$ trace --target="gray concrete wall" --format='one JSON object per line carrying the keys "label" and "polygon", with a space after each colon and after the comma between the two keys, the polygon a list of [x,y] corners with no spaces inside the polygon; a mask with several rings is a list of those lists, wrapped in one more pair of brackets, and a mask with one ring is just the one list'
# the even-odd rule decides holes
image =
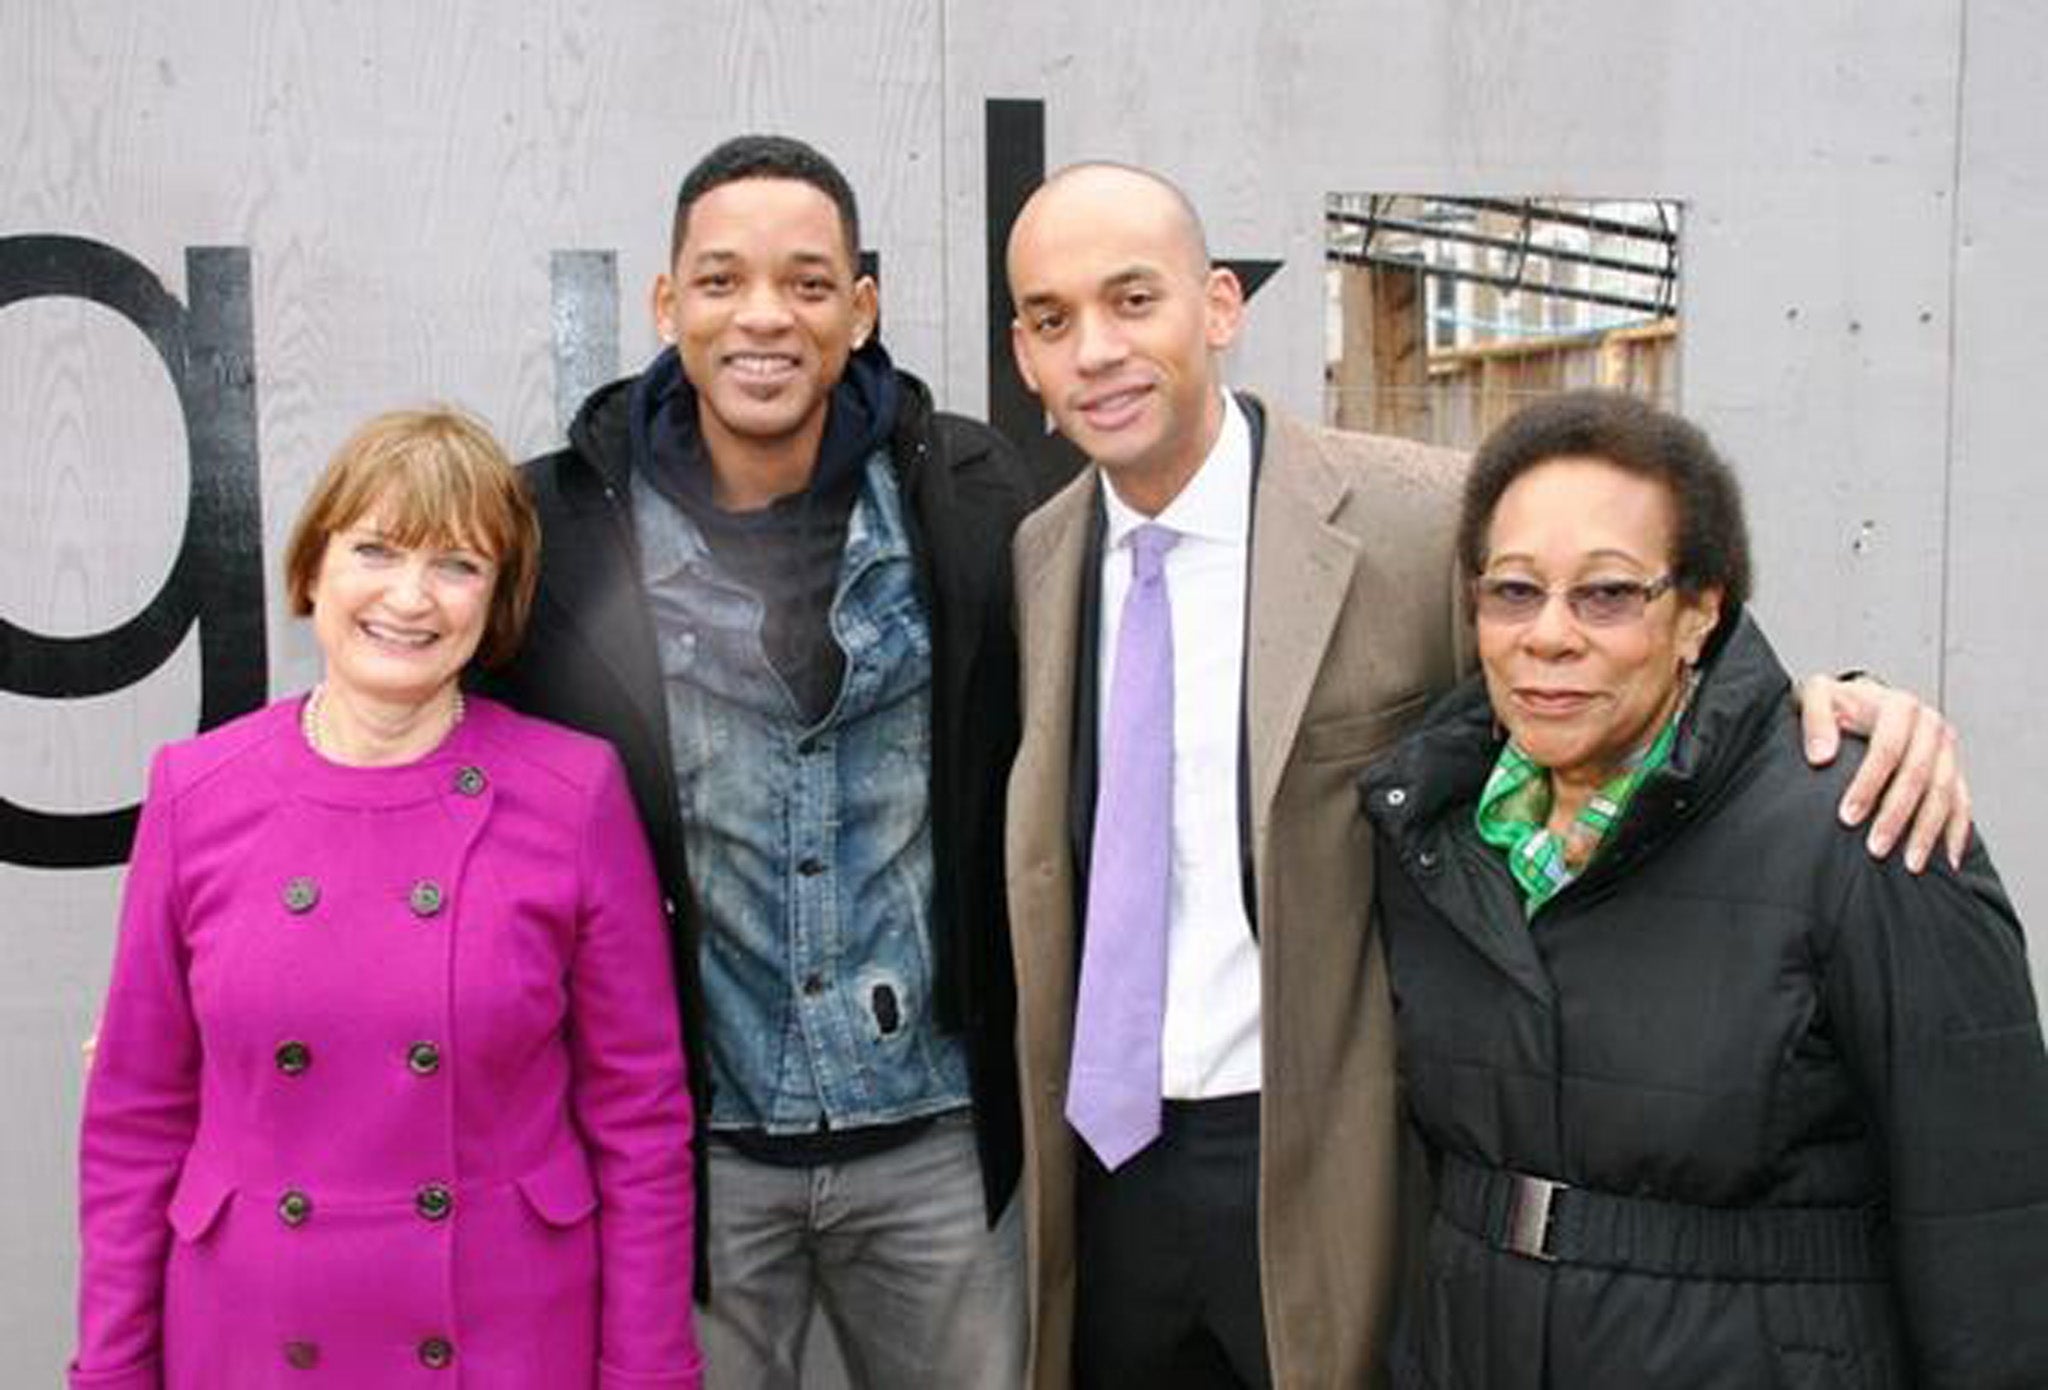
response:
{"label": "gray concrete wall", "polygon": [[[2048,283],[2034,262],[2048,229],[2048,157],[2034,56],[2048,46],[2048,13],[2024,0],[1683,4],[1670,0],[1249,0],[1001,5],[956,0],[498,4],[0,1],[0,238],[56,233],[117,247],[187,301],[189,247],[246,248],[255,495],[267,568],[312,475],[353,421],[405,399],[450,397],[483,412],[523,452],[558,437],[557,384],[652,354],[644,295],[661,257],[675,177],[714,140],[743,128],[777,128],[814,139],[841,159],[864,197],[868,244],[881,255],[887,341],[958,409],[989,404],[986,102],[1041,102],[1045,160],[1106,156],[1158,165],[1182,179],[1207,215],[1218,254],[1284,262],[1255,299],[1234,374],[1308,414],[1322,391],[1321,200],[1328,189],[1673,197],[1686,200],[1683,400],[1741,464],[1761,551],[1761,616],[1797,669],[1865,664],[1941,699],[1962,725],[1982,815],[2022,913],[2048,922],[2048,870],[2018,842],[2029,784],[2048,776],[2048,739],[2028,716],[2048,668],[2031,599],[2048,589],[2048,484],[2031,462],[2048,341]],[[68,296],[0,307],[0,618],[26,633],[79,639],[127,624],[164,585],[180,551],[193,447],[216,447],[219,418],[187,422],[154,350],[103,305]],[[69,1344],[77,1058],[103,986],[119,870],[27,868],[8,844],[0,880],[0,1386],[51,1384]],[[149,748],[195,727],[205,676],[198,637],[188,633],[162,665],[119,688],[77,699],[0,692],[0,799],[53,813],[115,809],[137,797]],[[259,625],[271,691],[308,684],[315,660],[269,581]],[[618,285],[615,337],[587,286]],[[615,252],[615,276],[556,252]]]}

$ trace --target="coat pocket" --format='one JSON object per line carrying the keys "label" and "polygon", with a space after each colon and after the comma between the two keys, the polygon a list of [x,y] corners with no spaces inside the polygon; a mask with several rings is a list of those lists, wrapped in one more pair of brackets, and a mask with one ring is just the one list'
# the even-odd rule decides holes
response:
{"label": "coat pocket", "polygon": [[182,1173],[168,1207],[168,1222],[178,1239],[187,1243],[200,1241],[216,1223],[235,1190],[235,1185],[221,1175],[187,1167]]}
{"label": "coat pocket", "polygon": [[572,1226],[590,1217],[597,1208],[598,1198],[586,1156],[581,1149],[573,1146],[560,1149],[516,1180],[516,1185],[532,1210],[545,1223],[558,1229]]}
{"label": "coat pocket", "polygon": [[1425,692],[1403,697],[1369,711],[1308,720],[1302,725],[1297,745],[1297,758],[1306,763],[1347,763],[1363,761],[1412,727],[1428,707],[1430,696]]}

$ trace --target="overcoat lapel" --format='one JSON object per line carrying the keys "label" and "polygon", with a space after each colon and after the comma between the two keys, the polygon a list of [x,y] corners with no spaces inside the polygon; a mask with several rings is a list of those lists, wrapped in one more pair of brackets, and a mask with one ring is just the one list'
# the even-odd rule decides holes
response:
{"label": "overcoat lapel", "polygon": [[1272,412],[1256,493],[1247,602],[1247,731],[1255,871],[1260,884],[1267,880],[1265,834],[1273,802],[1358,560],[1359,542],[1329,523],[1349,492],[1349,484],[1321,458],[1314,440],[1284,416]]}
{"label": "overcoat lapel", "polygon": [[[1085,557],[1095,484],[1092,469],[1085,480],[1071,485],[1049,504],[1044,525],[1032,531],[1015,555],[1024,692],[1024,727],[1010,795],[1012,806],[1033,808],[1019,820],[1018,860],[1012,868],[1035,879],[1032,896],[1043,912],[1070,905],[1072,899],[1041,895],[1060,881],[1070,895],[1074,869],[1069,820],[1077,663]],[[1020,942],[1028,942],[1050,985],[1071,979],[1074,938],[1072,930],[1042,930],[1042,924],[1026,922],[1012,927]]]}
{"label": "overcoat lapel", "polygon": [[[550,544],[537,603],[559,604],[578,620],[550,626],[551,641],[571,637],[584,642],[592,659],[618,683],[618,692],[633,709],[650,741],[658,743],[667,737],[664,685],[650,623],[636,571],[638,547],[629,533],[630,525],[603,503],[571,499],[577,531]],[[603,633],[608,640],[593,643],[588,636]]]}

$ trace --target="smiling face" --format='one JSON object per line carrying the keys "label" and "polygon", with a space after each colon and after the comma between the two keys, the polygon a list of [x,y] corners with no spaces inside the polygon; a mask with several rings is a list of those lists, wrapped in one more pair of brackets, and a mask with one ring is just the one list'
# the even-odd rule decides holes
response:
{"label": "smiling face", "polygon": [[1121,498],[1142,512],[1157,515],[1197,471],[1222,426],[1221,382],[1215,356],[1233,340],[1242,316],[1242,292],[1232,272],[1209,267],[1192,214],[1170,189],[1138,171],[1093,165],[1060,174],[1031,197],[1011,232],[1007,269],[1016,310],[1011,335],[1019,372],[1063,433],[1108,473]]}
{"label": "smiling face", "polygon": [[843,374],[850,353],[865,342],[875,323],[876,295],[873,280],[856,276],[836,206],[823,191],[799,179],[750,177],[719,185],[699,197],[689,209],[686,232],[669,273],[658,277],[654,293],[654,313],[663,336],[677,345],[683,369],[698,395],[700,427],[714,455],[786,448],[815,454],[833,387]]}
{"label": "smiling face", "polygon": [[1720,595],[1712,590],[1692,596],[1674,586],[1647,604],[1640,618],[1609,626],[1589,626],[1574,616],[1561,591],[1571,586],[1612,582],[1648,584],[1670,573],[1677,517],[1671,495],[1663,483],[1623,471],[1602,459],[1556,458],[1525,471],[1500,495],[1487,530],[1485,580],[1518,580],[1554,591],[1534,618],[1519,622],[1477,619],[1478,652],[1495,715],[1521,749],[1567,786],[1596,787],[1613,776],[1627,757],[1649,740],[1682,698],[1684,670],[1697,661],[1719,615]]}
{"label": "smiling face", "polygon": [[329,535],[311,591],[312,627],[325,659],[325,683],[344,703],[418,708],[453,696],[456,682],[483,637],[497,578],[497,566],[482,551],[455,544],[402,545],[394,537],[382,507],[374,507],[348,526]]}

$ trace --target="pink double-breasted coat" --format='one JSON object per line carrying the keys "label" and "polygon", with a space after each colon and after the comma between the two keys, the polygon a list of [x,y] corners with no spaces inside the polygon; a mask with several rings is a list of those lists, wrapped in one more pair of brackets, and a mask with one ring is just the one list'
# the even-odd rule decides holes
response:
{"label": "pink double-breasted coat", "polygon": [[131,1390],[320,1385],[558,1390],[696,1387],[702,1373],[691,1317],[690,1117],[661,901],[621,768],[606,745],[479,700],[436,752],[402,768],[345,768],[322,761],[301,738],[296,698],[164,750],[156,759],[127,883],[113,974],[86,1102],[81,1142],[81,1331],[72,1387]]}

